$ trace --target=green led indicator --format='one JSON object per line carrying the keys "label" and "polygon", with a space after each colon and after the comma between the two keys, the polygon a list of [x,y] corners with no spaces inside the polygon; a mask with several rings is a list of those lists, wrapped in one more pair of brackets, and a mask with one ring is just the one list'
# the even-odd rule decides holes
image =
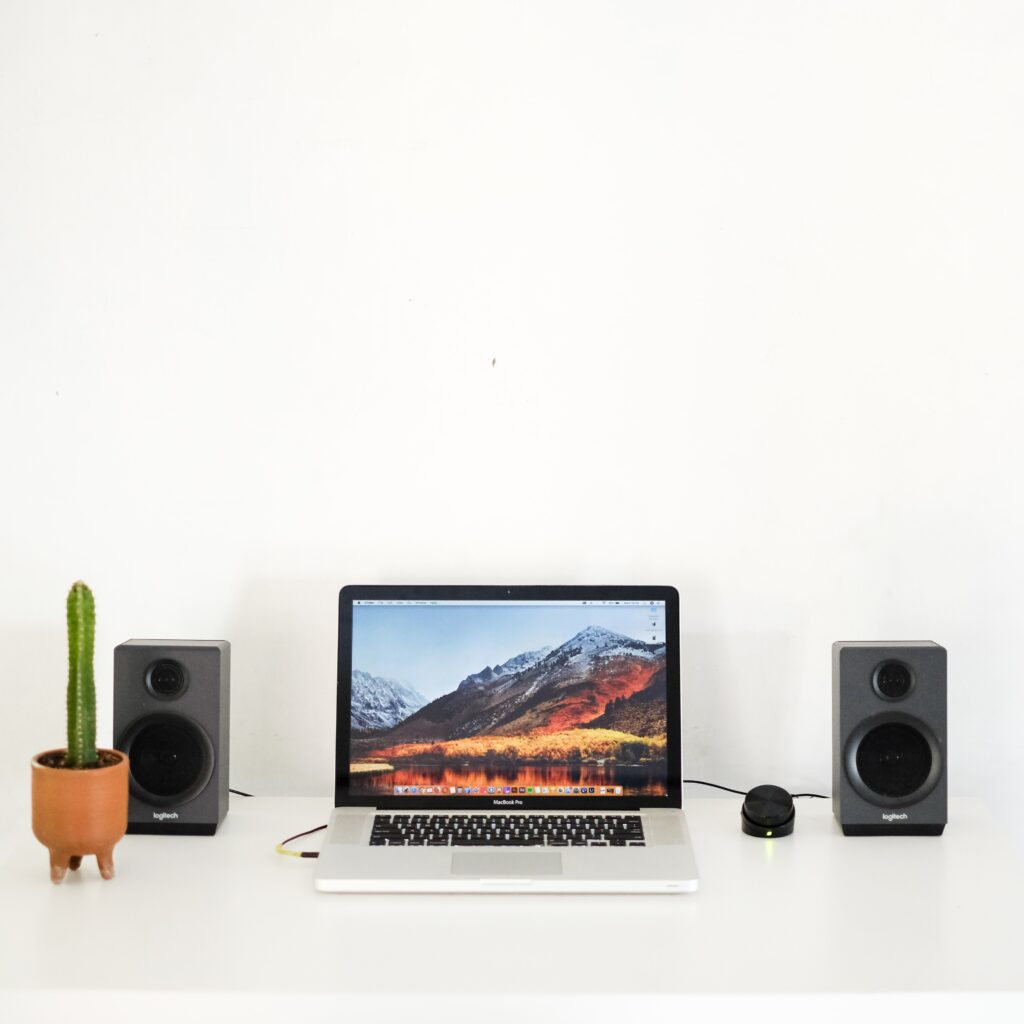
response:
{"label": "green led indicator", "polygon": [[771,837],[773,833],[772,834],[772,830],[768,830],[766,833],[766,837]]}

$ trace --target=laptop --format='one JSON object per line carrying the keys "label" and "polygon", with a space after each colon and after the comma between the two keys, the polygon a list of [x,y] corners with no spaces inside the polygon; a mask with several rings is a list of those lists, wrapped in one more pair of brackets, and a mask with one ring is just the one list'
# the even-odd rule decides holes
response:
{"label": "laptop", "polygon": [[678,593],[669,586],[347,586],[340,591],[335,806],[317,864],[314,885],[323,892],[684,892],[698,889],[698,872],[682,808]]}

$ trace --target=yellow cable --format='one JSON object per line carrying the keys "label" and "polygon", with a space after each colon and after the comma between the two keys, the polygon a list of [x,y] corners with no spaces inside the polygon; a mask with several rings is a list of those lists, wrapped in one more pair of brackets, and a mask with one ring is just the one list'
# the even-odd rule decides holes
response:
{"label": "yellow cable", "polygon": [[303,858],[315,858],[319,856],[318,853],[311,851],[294,851],[285,848],[285,844],[297,839],[326,829],[327,825],[325,824],[289,837],[277,844],[276,849],[277,853],[294,857]]}

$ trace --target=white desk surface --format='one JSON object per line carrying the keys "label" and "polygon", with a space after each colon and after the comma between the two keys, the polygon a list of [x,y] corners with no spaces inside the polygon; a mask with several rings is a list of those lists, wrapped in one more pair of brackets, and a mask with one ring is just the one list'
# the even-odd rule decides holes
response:
{"label": "white desk surface", "polygon": [[[795,835],[771,842],[747,837],[739,831],[739,798],[688,798],[686,808],[702,878],[699,893],[668,896],[350,896],[317,894],[312,888],[313,860],[278,856],[276,841],[326,821],[331,801],[314,798],[233,798],[227,819],[215,838],[127,836],[115,850],[116,880],[103,883],[91,859],[59,888],[49,882],[46,853],[25,827],[9,833],[0,852],[0,1007],[21,1011],[21,1017],[93,1002],[129,1012],[145,1003],[147,1021],[214,1016],[224,1000],[254,1019],[336,1019],[343,1010],[373,1011],[373,1019],[433,1019],[430,1011],[487,1000],[487,1020],[522,1018],[525,1003],[571,1001],[581,1015],[621,1020],[624,1008],[696,1007],[725,998],[756,1003],[759,1019],[779,1019],[771,1007],[820,1011],[819,1000],[843,993],[847,1011],[860,994],[878,1004],[872,1014],[912,997],[918,1009],[985,1005],[986,1013],[1024,1018],[1024,947],[1019,938],[1024,906],[1021,860],[982,803],[954,800],[943,838],[843,838],[825,800],[799,800]],[[292,845],[318,849],[321,833]]]}

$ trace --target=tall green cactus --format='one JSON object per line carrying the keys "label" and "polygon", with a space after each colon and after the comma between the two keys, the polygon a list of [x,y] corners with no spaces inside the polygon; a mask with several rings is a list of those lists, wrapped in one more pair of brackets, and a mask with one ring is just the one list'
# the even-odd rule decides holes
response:
{"label": "tall green cactus", "polygon": [[84,582],[79,581],[73,584],[67,599],[67,615],[69,650],[69,674],[67,696],[67,715],[68,739],[66,764],[70,767],[82,767],[98,763],[98,756],[95,743],[96,725],[96,705],[93,662],[95,627],[95,610],[92,592]]}

